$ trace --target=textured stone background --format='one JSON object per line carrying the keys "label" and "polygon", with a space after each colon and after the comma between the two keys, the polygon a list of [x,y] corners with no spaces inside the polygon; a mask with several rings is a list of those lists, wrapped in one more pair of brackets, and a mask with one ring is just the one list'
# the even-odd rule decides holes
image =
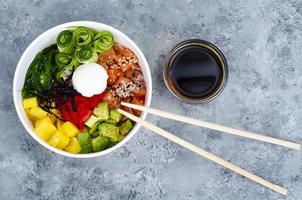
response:
{"label": "textured stone background", "polygon": [[[227,199],[250,199],[254,200],[271,199],[298,200],[302,198],[302,153],[276,146],[222,134],[217,132],[190,126],[148,115],[148,120],[167,130],[268,180],[281,185],[289,189],[289,196],[283,197],[171,143],[147,130],[143,129],[126,145],[115,152],[105,156],[93,159],[70,159],[52,153],[37,143],[26,133],[15,112],[12,95],[12,79],[19,58],[26,47],[38,35],[53,26],[73,20],[92,20],[112,25],[130,36],[143,49],[151,68],[154,88],[152,106],[202,119],[302,143],[302,93],[302,4],[300,0],[293,1],[271,0],[265,1],[243,0],[165,1],[100,1],[96,0],[84,1],[68,1],[56,0],[48,1],[0,0],[0,42],[1,46],[0,61],[0,199],[139,199],[198,199],[202,200]],[[228,85],[219,98],[205,105],[188,105],[177,100],[165,88],[162,77],[162,68],[163,58],[174,45],[187,38],[201,38],[216,44],[225,54],[229,63],[230,73]]]}

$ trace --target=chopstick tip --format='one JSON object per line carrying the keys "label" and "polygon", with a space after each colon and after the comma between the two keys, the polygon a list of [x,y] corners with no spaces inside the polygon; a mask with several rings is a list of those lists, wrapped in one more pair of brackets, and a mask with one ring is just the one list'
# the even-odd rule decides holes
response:
{"label": "chopstick tip", "polygon": [[288,192],[288,190],[284,188],[282,188],[282,190],[280,192],[282,195],[287,196]]}

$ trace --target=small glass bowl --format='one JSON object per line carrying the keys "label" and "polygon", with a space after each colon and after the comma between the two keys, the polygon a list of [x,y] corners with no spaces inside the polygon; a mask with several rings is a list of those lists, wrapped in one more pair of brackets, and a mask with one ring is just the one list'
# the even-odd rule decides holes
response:
{"label": "small glass bowl", "polygon": [[[225,87],[228,79],[228,65],[224,55],[223,54],[217,47],[209,42],[203,40],[197,39],[190,39],[182,42],[175,46],[167,56],[166,55],[164,66],[163,75],[165,84],[168,89],[175,97],[184,102],[187,103],[193,104],[204,103],[208,102],[212,100],[220,94]],[[222,69],[222,75],[219,84],[213,92],[206,96],[196,98],[188,97],[182,94],[177,90],[176,89],[169,75],[169,72],[172,64],[175,58],[175,55],[184,48],[189,46],[200,46],[207,49],[208,50],[215,55],[216,58],[214,58],[220,65]]]}

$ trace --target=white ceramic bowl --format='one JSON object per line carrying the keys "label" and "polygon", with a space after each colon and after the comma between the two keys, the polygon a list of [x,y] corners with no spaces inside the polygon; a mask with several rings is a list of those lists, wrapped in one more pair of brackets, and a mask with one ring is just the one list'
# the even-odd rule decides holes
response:
{"label": "white ceramic bowl", "polygon": [[[144,55],[138,46],[127,36],[123,33],[116,29],[108,25],[96,22],[86,21],[76,21],[59,25],[52,28],[43,33],[34,40],[27,48],[21,57],[19,61],[15,72],[13,86],[13,94],[15,107],[18,115],[23,125],[29,134],[37,141],[42,145],[48,149],[59,154],[70,157],[81,158],[87,158],[101,156],[113,151],[125,144],[140,128],[136,123],[135,127],[131,131],[124,139],[114,146],[108,149],[96,153],[82,154],[73,154],[56,148],[51,146],[46,142],[44,141],[34,132],[33,127],[24,110],[22,104],[21,90],[23,86],[26,72],[30,64],[33,60],[37,53],[46,47],[50,45],[55,43],[57,35],[62,31],[69,27],[76,26],[83,26],[92,28],[98,30],[98,31],[105,30],[112,32],[117,42],[129,48],[137,55],[143,74],[146,84],[147,88],[146,101],[145,105],[149,106],[151,101],[152,87],[151,75],[148,63]],[[145,120],[147,113],[142,113],[141,118]]]}

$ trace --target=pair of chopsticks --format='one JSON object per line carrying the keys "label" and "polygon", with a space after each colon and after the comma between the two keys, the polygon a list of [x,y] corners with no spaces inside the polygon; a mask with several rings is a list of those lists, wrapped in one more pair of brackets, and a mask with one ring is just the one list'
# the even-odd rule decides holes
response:
{"label": "pair of chopsticks", "polygon": [[[283,195],[287,195],[287,189],[280,186],[272,183],[247,171],[242,168],[235,165],[223,159],[200,148],[170,133],[125,111],[119,108],[118,111],[130,119],[141,125],[145,127],[173,142],[214,162],[245,177],[258,183],[270,189]],[[254,133],[240,130],[219,125],[175,114],[166,112],[159,110],[143,106],[122,102],[122,105],[127,107],[146,112],[159,116],[170,119],[194,125],[211,129],[239,136],[245,137],[256,140],[274,144],[286,147],[293,149],[300,150],[300,144],[295,143],[283,140],[261,135]]]}

